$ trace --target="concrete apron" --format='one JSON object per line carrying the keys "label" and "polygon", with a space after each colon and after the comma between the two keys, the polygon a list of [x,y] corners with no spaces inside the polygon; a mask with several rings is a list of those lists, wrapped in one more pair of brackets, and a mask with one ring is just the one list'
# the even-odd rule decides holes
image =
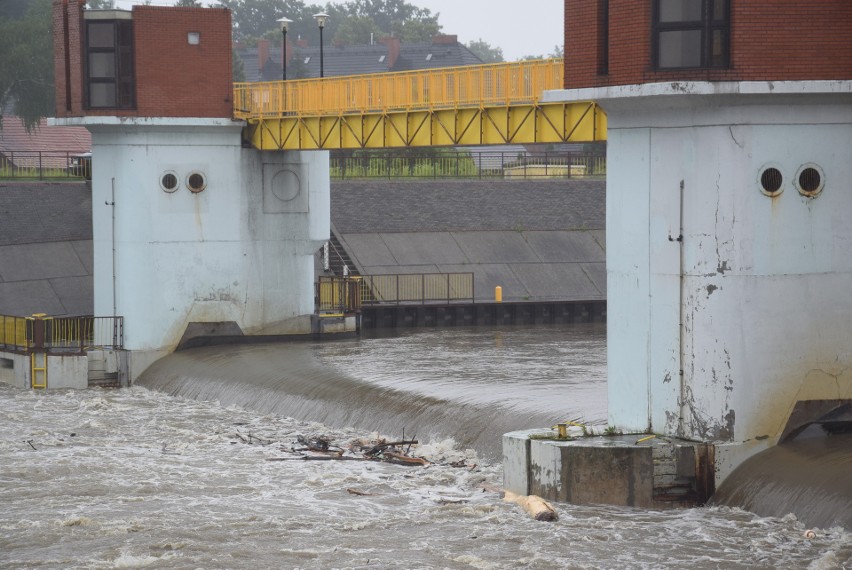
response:
{"label": "concrete apron", "polygon": [[705,503],[715,490],[714,465],[714,445],[646,434],[579,437],[575,439],[558,439],[555,431],[538,429],[507,433],[503,437],[504,490],[523,495],[537,495],[547,500],[580,504],[604,504],[659,509],[697,506]]}

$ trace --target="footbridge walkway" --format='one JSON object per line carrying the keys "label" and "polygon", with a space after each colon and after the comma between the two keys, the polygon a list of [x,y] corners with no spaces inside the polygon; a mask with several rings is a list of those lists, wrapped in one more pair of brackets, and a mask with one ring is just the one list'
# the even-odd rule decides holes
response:
{"label": "footbridge walkway", "polygon": [[391,73],[257,83],[236,83],[234,91],[234,117],[248,122],[243,135],[247,143],[261,150],[304,150],[584,142],[603,141],[606,136],[606,116],[594,102],[546,103],[541,101],[544,91],[564,88],[562,59],[541,60]]}

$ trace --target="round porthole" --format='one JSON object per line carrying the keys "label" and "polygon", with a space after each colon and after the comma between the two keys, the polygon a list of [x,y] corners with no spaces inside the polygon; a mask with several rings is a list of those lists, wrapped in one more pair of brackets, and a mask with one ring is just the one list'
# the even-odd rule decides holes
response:
{"label": "round porthole", "polygon": [[206,188],[207,183],[206,178],[203,173],[197,171],[193,171],[187,176],[186,181],[187,188],[194,193],[198,193],[202,191]]}
{"label": "round porthole", "polygon": [[172,193],[176,191],[178,187],[178,179],[176,174],[172,171],[165,171],[161,176],[159,182],[162,190],[168,193]]}
{"label": "round porthole", "polygon": [[810,163],[803,165],[799,170],[795,182],[796,187],[800,194],[809,197],[816,197],[822,190],[824,186],[824,174],[819,166]]}
{"label": "round porthole", "polygon": [[783,176],[780,170],[773,166],[766,167],[760,172],[758,181],[761,192],[766,195],[772,197],[777,196],[783,192]]}

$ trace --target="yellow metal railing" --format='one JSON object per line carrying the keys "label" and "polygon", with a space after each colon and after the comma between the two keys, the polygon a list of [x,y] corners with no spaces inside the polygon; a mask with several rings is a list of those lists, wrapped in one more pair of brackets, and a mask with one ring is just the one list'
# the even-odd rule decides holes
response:
{"label": "yellow metal railing", "polygon": [[31,335],[32,327],[28,327],[28,318],[24,317],[20,317],[0,315],[0,347],[13,350],[27,350],[32,344],[32,340]]}
{"label": "yellow metal railing", "polygon": [[357,311],[364,305],[474,302],[474,273],[441,273],[440,274],[362,275],[342,278],[336,277],[321,277],[316,284],[316,303],[318,312],[338,312],[343,313]]}
{"label": "yellow metal railing", "polygon": [[235,83],[234,88],[234,116],[240,119],[283,117],[292,115],[303,116],[337,115],[424,110],[447,108],[502,106],[537,103],[545,90],[563,89],[563,59],[550,59],[507,63],[457,67],[394,73],[388,73],[315,79],[254,83]]}
{"label": "yellow metal railing", "polygon": [[350,277],[342,278],[321,276],[316,284],[316,305],[318,313],[351,313],[360,309],[361,293],[361,284],[360,277]]}
{"label": "yellow metal railing", "polygon": [[444,302],[448,303],[465,301],[474,302],[474,278],[473,273],[443,273],[439,274],[368,275],[362,276],[362,304],[389,304],[412,303]]}
{"label": "yellow metal railing", "polygon": [[0,349],[28,352],[34,350],[61,351],[80,351],[96,348],[123,348],[123,317],[96,317],[88,316],[55,318],[42,314],[37,314],[30,317],[21,317],[0,315]]}

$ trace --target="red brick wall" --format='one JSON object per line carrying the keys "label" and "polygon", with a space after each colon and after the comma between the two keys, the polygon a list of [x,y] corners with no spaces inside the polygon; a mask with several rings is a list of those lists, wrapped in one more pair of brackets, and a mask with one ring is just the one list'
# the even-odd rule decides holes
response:
{"label": "red brick wall", "polygon": [[57,117],[78,116],[82,114],[82,53],[80,49],[82,22],[82,10],[86,0],[54,0],[52,26],[53,26],[55,70],[55,101]]}
{"label": "red brick wall", "polygon": [[690,80],[721,81],[852,79],[852,1],[848,0],[731,0],[731,19],[730,68],[722,70],[657,71],[653,69],[651,58],[651,0],[609,0],[609,74],[599,75],[598,0],[565,0],[565,86],[569,88]]}
{"label": "red brick wall", "polygon": [[[194,8],[133,6],[133,20],[136,96],[136,110],[103,109],[91,110],[83,108],[82,25],[78,10],[80,0],[54,0],[54,44],[55,54],[57,117],[74,116],[215,117],[228,118],[232,116],[231,11],[219,8]],[[70,64],[71,86],[71,110],[67,111],[65,71],[66,62]],[[68,5],[69,57],[65,54],[64,13]],[[189,45],[187,39],[188,32],[199,32],[200,45]]]}

